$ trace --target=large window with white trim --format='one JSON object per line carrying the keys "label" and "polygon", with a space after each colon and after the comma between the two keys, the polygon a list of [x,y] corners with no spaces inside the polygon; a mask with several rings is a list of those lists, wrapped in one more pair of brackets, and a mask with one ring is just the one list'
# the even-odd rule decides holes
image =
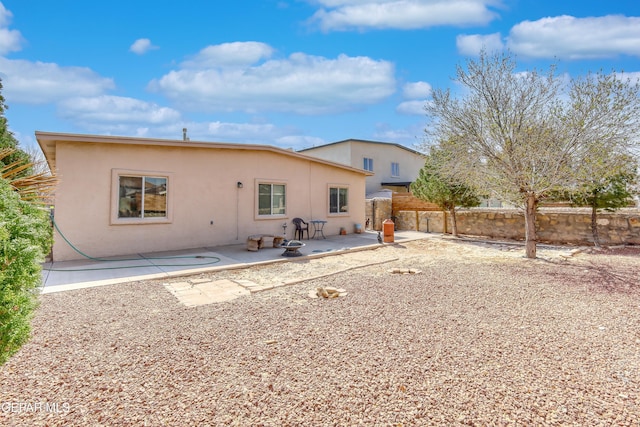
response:
{"label": "large window with white trim", "polygon": [[170,189],[171,178],[173,174],[169,172],[156,172],[119,169],[112,169],[111,192],[111,203],[110,224],[115,225],[154,223],[166,223],[172,221],[172,215]]}
{"label": "large window with white trim", "polygon": [[348,187],[344,186],[329,186],[329,214],[344,214],[348,213]]}
{"label": "large window with white trim", "polygon": [[286,184],[282,183],[261,183],[258,184],[258,216],[262,217],[273,216],[284,216],[286,213]]}
{"label": "large window with white trim", "polygon": [[145,176],[134,176],[120,175],[118,179],[118,189],[119,193],[118,206],[118,218],[167,218],[167,177]]}

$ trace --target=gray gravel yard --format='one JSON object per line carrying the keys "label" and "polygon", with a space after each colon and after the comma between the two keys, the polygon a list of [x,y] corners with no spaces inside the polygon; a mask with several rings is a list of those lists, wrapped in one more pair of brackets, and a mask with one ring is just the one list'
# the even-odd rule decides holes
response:
{"label": "gray gravel yard", "polygon": [[[518,425],[635,426],[640,424],[640,247],[573,253],[565,248],[539,249],[540,260],[525,260],[523,247],[433,238],[351,254],[215,273],[214,277],[270,281],[327,274],[351,266],[351,270],[246,296],[228,302],[186,308],[157,281],[138,282],[43,295],[34,323],[33,339],[0,370],[0,425],[95,426],[166,426],[381,426]],[[344,288],[349,295],[335,299],[309,298],[309,292],[321,286]],[[418,274],[392,274],[392,268],[420,269]],[[382,262],[365,268],[362,263]]]}

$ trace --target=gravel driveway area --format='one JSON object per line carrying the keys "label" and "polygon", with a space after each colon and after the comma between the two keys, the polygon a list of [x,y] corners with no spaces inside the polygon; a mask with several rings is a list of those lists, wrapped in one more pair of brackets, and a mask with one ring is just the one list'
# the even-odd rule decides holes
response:
{"label": "gravel driveway area", "polygon": [[[326,276],[212,305],[185,307],[158,281],[139,282],[42,295],[31,341],[0,369],[0,425],[49,426],[386,426],[517,425],[636,426],[640,424],[640,247],[600,251],[540,248],[538,260],[525,259],[523,246],[432,238],[362,252],[216,273],[214,277],[269,282],[322,275]],[[309,298],[310,290],[328,286],[345,289],[349,294],[333,299]],[[415,274],[394,274],[393,269],[420,270]]]}

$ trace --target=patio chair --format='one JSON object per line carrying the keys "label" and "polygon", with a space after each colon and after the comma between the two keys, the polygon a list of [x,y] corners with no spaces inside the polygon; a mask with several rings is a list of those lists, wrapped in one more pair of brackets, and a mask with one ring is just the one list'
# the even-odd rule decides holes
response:
{"label": "patio chair", "polygon": [[295,229],[294,238],[299,239],[297,240],[302,240],[304,236],[304,231],[308,232],[307,233],[307,239],[309,239],[309,225],[303,219],[299,218],[294,218],[292,221],[296,228]]}

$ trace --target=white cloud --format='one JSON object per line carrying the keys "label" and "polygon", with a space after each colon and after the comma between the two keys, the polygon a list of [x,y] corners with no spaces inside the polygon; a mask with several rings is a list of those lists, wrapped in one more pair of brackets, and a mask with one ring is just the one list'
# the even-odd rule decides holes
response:
{"label": "white cloud", "polygon": [[145,38],[140,38],[135,41],[130,47],[130,51],[139,55],[144,54],[150,50],[158,49],[158,47],[153,45],[150,40],[151,39]]}
{"label": "white cloud", "polygon": [[243,138],[252,139],[266,135],[275,133],[276,127],[272,124],[234,123],[226,123],[218,121],[213,122],[209,122],[207,126],[207,135],[213,136],[224,139],[232,139]]}
{"label": "white cloud", "polygon": [[182,129],[186,127],[190,141],[214,141],[261,144],[294,138],[300,138],[295,129],[281,128],[269,123],[239,123],[215,121],[185,121],[178,110],[132,98],[112,96],[69,98],[58,103],[58,112],[61,117],[79,127],[89,129],[95,133],[126,135],[135,135],[141,137],[176,139],[182,139]]}
{"label": "white cloud", "polygon": [[96,97],[83,97],[69,98],[62,101],[58,105],[61,116],[77,123],[119,123],[123,124],[134,123],[138,125],[154,125],[172,123],[180,120],[181,116],[179,112],[173,109],[159,106],[156,104],[126,97],[110,96],[104,95]]}
{"label": "white cloud", "polygon": [[41,104],[59,101],[63,99],[75,96],[93,96],[100,95],[107,90],[114,88],[114,83],[112,79],[102,77],[88,68],[82,67],[62,67],[54,63],[33,62],[24,60],[11,60],[0,57],[0,77],[3,82],[3,93],[7,100],[12,103]]}
{"label": "white cloud", "polygon": [[489,6],[499,6],[503,3],[499,0],[317,0],[323,7],[313,15],[310,22],[317,22],[320,28],[324,31],[358,29],[413,29],[447,25],[461,26],[468,25],[486,25],[498,16]]}
{"label": "white cloud", "polygon": [[185,124],[188,128],[191,140],[231,142],[238,143],[269,144],[276,145],[282,147],[297,147],[302,148],[296,141],[302,141],[310,137],[301,136],[298,129],[290,127],[280,127],[271,123],[262,122],[242,123],[214,121],[210,122],[192,122]]}
{"label": "white cloud", "polygon": [[[233,63],[234,67],[214,66],[209,62],[187,61],[188,67],[173,71],[149,83],[149,89],[163,94],[184,108],[200,111],[242,111],[250,113],[267,110],[303,114],[323,114],[353,110],[365,105],[376,103],[391,95],[395,90],[394,66],[390,62],[373,60],[367,57],[351,57],[341,55],[334,59],[295,53],[284,59],[274,59],[252,65],[239,66],[243,60],[263,58],[268,50],[263,48],[251,50],[253,56],[242,52],[237,62],[230,58],[227,63]],[[203,68],[192,68],[199,63]]]}
{"label": "white cloud", "polygon": [[407,99],[422,99],[427,97],[431,95],[432,90],[432,86],[426,82],[420,81],[418,82],[408,83],[404,85],[403,90],[403,96]]}
{"label": "white cloud", "polygon": [[424,129],[422,124],[418,124],[409,128],[399,129],[390,128],[388,124],[381,124],[376,125],[376,130],[373,136],[376,140],[389,141],[403,145],[410,148],[415,149],[416,144],[419,143],[419,139],[418,135],[424,135]]}
{"label": "white cloud", "polygon": [[537,58],[551,58],[556,57],[572,59],[586,59],[614,57],[620,55],[640,56],[640,17],[629,17],[618,15],[611,15],[599,17],[578,18],[566,16],[549,17],[534,21],[524,21],[514,26],[510,32],[507,45],[511,50],[520,55]]}
{"label": "white cloud", "polygon": [[487,35],[458,35],[456,39],[456,45],[460,54],[470,56],[477,56],[483,48],[486,52],[501,51],[504,47],[504,46],[500,32]]}
{"label": "white cloud", "polygon": [[202,50],[190,60],[184,61],[180,66],[184,68],[211,68],[227,66],[246,66],[271,57],[274,51],[269,45],[258,42],[232,42],[208,46]]}
{"label": "white cloud", "polygon": [[428,101],[426,99],[432,94],[432,88],[430,84],[422,81],[406,83],[403,87],[403,97],[408,100],[401,103],[396,107],[396,112],[405,115],[418,115],[423,116],[426,114],[424,109],[425,105]]}
{"label": "white cloud", "polygon": [[0,27],[5,27],[9,25],[13,16],[13,15],[10,11],[6,9],[4,5],[0,2]]}
{"label": "white cloud", "polygon": [[24,40],[20,32],[16,30],[11,30],[7,28],[11,21],[13,15],[10,11],[6,9],[2,3],[0,3],[0,55],[6,54],[12,51],[19,51],[22,47]]}
{"label": "white cloud", "polygon": [[419,115],[423,116],[426,115],[425,108],[427,101],[414,100],[412,101],[406,101],[401,103],[396,107],[396,111],[401,114],[410,115]]}
{"label": "white cloud", "polygon": [[[279,127],[271,123],[245,123],[213,121],[209,122],[205,121],[203,122],[184,122],[181,127],[187,127],[189,138],[193,141],[210,141],[259,144],[273,144],[279,146],[292,146],[291,142],[306,138],[300,135],[298,130],[286,127]],[[169,138],[176,138],[171,134]]]}
{"label": "white cloud", "polygon": [[296,151],[307,148],[323,145],[328,142],[322,138],[309,136],[299,135],[288,135],[276,139],[276,144],[280,147],[291,148]]}

